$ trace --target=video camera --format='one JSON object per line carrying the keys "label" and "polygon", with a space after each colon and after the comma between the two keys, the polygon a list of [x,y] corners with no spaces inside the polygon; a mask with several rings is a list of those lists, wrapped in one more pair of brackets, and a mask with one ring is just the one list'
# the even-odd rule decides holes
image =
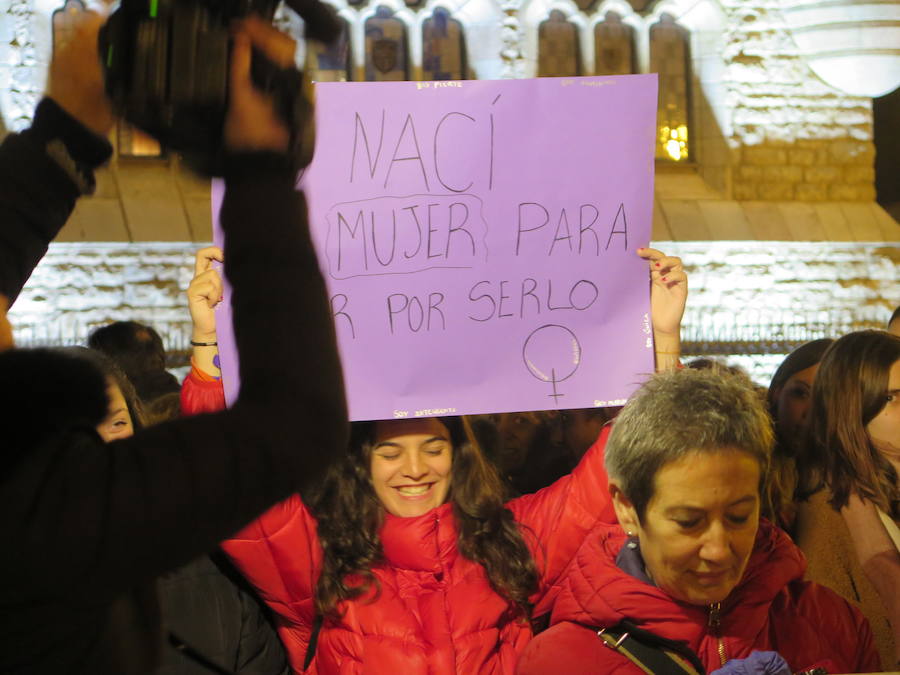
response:
{"label": "video camera", "polygon": [[[233,21],[254,13],[271,22],[279,0],[122,0],[120,7],[110,17],[99,36],[100,57],[104,66],[106,91],[118,113],[128,121],[157,139],[163,146],[181,153],[189,167],[208,175],[221,174],[225,154],[222,138],[227,107],[231,40],[230,27]],[[291,131],[291,158],[296,168],[306,166],[311,158],[314,143],[312,101],[300,70],[296,68],[279,68],[254,49],[250,72],[255,86],[274,98],[276,109]],[[285,0],[287,5],[304,19],[307,38],[330,42],[338,36],[341,26],[332,10],[317,0]]]}

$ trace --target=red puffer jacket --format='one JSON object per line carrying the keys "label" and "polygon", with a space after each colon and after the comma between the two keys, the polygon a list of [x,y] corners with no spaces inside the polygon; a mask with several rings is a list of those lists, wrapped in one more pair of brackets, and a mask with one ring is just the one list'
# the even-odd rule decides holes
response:
{"label": "red puffer jacket", "polygon": [[632,576],[616,566],[616,557],[627,539],[619,526],[601,526],[587,539],[564,576],[552,615],[551,628],[537,636],[527,647],[516,671],[521,675],[579,674],[639,674],[643,672],[622,654],[606,646],[590,627],[611,627],[626,619],[657,635],[686,642],[710,672],[722,665],[725,659],[742,658],[757,650],[779,651],[795,673],[822,666],[828,673],[855,673],[881,670],[868,623],[861,613],[829,589],[802,579],[807,564],[800,551],[782,531],[762,520],[753,551],[742,580],[722,604],[718,629],[711,627],[708,608],[676,602],[667,593]]}
{"label": "red puffer jacket", "polygon": [[[506,619],[507,603],[491,589],[482,566],[461,556],[457,547],[457,527],[449,502],[417,518],[399,518],[387,514],[380,535],[386,561],[372,569],[380,585],[380,594],[342,604],[342,620],[324,624],[319,635],[316,656],[308,672],[322,674],[388,673],[421,674],[510,674],[532,634],[529,624]],[[322,554],[316,531],[316,521],[297,495],[270,510],[222,546],[276,614],[280,637],[286,645],[293,670],[301,673],[314,619],[313,596],[320,571]],[[540,492],[513,500],[508,505],[522,530],[540,572],[539,590],[531,597],[537,615],[550,610],[559,577],[590,530],[599,522],[616,522],[608,496],[602,449],[608,434],[608,427],[573,472]],[[216,387],[190,377],[186,380],[185,413],[209,410]]]}

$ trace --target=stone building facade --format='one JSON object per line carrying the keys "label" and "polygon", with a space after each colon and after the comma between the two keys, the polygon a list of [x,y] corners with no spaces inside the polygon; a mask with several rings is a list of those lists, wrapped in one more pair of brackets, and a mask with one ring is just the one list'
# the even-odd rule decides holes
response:
{"label": "stone building facade", "polygon": [[[822,27],[792,23],[798,0],[631,0],[430,0],[426,2],[331,0],[348,26],[346,70],[322,71],[322,79],[364,79],[371,54],[367,21],[399,20],[408,61],[403,72],[415,80],[436,72],[425,36],[439,9],[463,39],[465,76],[483,79],[534,76],[541,70],[542,29],[550,19],[570,28],[580,74],[598,72],[602,58],[594,38],[599,25],[613,17],[633,35],[633,72],[648,72],[654,62],[652,36],[657,25],[674,26],[686,36],[688,107],[689,148],[678,161],[657,160],[653,237],[659,246],[682,254],[694,270],[686,338],[696,349],[730,354],[781,353],[804,339],[882,323],[900,301],[896,270],[900,257],[900,225],[876,202],[872,97],[842,90],[823,80],[798,36]],[[208,184],[181,168],[177,158],[132,158],[121,147],[109,167],[99,173],[97,194],[83,201],[13,312],[22,342],[77,341],[89,327],[124,315],[160,324],[176,349],[183,346],[185,326],[180,291],[189,280],[191,251],[211,238]],[[6,129],[23,129],[43,88],[52,41],[52,16],[63,0],[0,0],[0,109]],[[301,64],[327,63],[313,49],[302,46],[297,55]],[[884,51],[900,73],[900,43]],[[878,4],[900,17],[900,0]],[[284,17],[281,24],[299,33],[299,22]]]}

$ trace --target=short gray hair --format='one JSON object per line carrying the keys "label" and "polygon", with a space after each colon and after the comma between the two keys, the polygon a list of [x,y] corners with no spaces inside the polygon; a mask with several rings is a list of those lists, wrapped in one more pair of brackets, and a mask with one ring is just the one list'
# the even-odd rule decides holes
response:
{"label": "short gray hair", "polygon": [[771,420],[752,382],[746,376],[725,374],[706,370],[685,369],[655,375],[638,389],[615,420],[605,451],[605,465],[610,478],[616,480],[626,497],[632,502],[641,520],[653,495],[655,476],[662,467],[694,451],[707,452],[731,447],[753,456],[760,463],[761,491],[767,474],[774,438]]}

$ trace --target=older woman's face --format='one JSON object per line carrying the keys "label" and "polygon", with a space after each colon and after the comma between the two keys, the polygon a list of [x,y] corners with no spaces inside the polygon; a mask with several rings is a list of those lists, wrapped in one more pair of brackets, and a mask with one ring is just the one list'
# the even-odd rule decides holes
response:
{"label": "older woman's face", "polygon": [[752,550],[758,526],[760,503],[759,494],[760,466],[756,459],[742,451],[727,448],[716,452],[695,452],[663,466],[654,478],[654,494],[647,507],[643,522],[623,523],[625,527],[637,533],[647,572],[658,586],[676,599],[698,606],[723,601],[741,579]]}

